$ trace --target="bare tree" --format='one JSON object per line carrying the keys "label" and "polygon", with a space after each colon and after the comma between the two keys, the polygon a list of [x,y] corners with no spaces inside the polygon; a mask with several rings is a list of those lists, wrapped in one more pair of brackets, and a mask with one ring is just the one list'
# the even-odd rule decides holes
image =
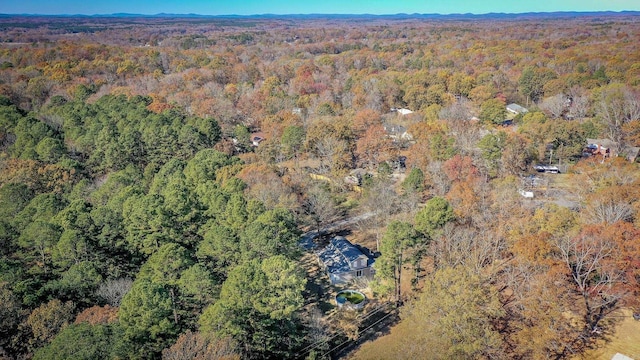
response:
{"label": "bare tree", "polygon": [[379,250],[380,233],[380,229],[384,227],[392,215],[397,213],[400,208],[398,204],[399,197],[393,187],[393,182],[388,179],[377,179],[371,187],[367,190],[366,195],[362,201],[362,204],[365,210],[372,215],[366,223],[370,225],[368,228],[372,228],[376,230],[376,234],[377,250]]}
{"label": "bare tree", "polygon": [[457,120],[452,120],[448,121],[450,131],[449,133],[455,140],[455,145],[462,155],[472,156],[480,152],[477,146],[478,141],[483,137],[483,130],[478,122],[459,119]]}
{"label": "bare tree", "polygon": [[572,282],[575,286],[578,293],[583,299],[584,308],[585,332],[586,337],[598,332],[598,324],[605,316],[618,308],[617,304],[623,295],[616,289],[615,284],[622,281],[622,276],[616,269],[606,265],[608,261],[613,255],[615,247],[612,243],[596,232],[592,232],[587,230],[575,237],[563,237],[557,243],[557,247],[566,266],[570,269]]}
{"label": "bare tree", "polygon": [[604,198],[602,199],[598,199],[587,205],[582,213],[584,216],[587,223],[597,224],[598,223],[606,223],[611,224],[620,221],[626,221],[632,219],[634,214],[634,210],[630,203],[622,201],[617,201],[610,198]]}
{"label": "bare tree", "polygon": [[607,127],[607,134],[609,139],[620,145],[623,145],[624,139],[624,134],[622,127],[625,123],[640,118],[640,96],[632,90],[625,86],[618,84],[611,84],[601,92],[597,105],[597,112],[599,116],[604,122]]}
{"label": "bare tree", "polygon": [[435,196],[444,196],[449,190],[451,186],[451,182],[445,173],[442,169],[442,161],[431,161],[428,165],[426,174],[430,183],[432,187],[432,191]]}
{"label": "bare tree", "polygon": [[331,137],[325,137],[316,143],[315,151],[320,162],[320,172],[325,173],[333,172],[333,171],[340,163],[340,158],[347,150],[347,145],[345,141]]}
{"label": "bare tree", "polygon": [[316,185],[309,190],[304,205],[304,211],[315,224],[317,228],[318,232],[320,232],[322,226],[327,224],[337,216],[339,212],[334,201],[331,196],[331,194],[320,186]]}
{"label": "bare tree", "polygon": [[569,112],[577,119],[581,119],[585,118],[589,109],[589,97],[584,89],[580,87],[575,86],[570,90],[571,104],[569,108]]}
{"label": "bare tree", "polygon": [[465,98],[463,98],[451,105],[442,109],[439,114],[439,118],[446,121],[448,125],[450,135],[455,139],[456,146],[464,155],[470,155],[475,151],[477,143],[481,137],[482,133],[478,123],[470,120],[474,111],[473,103]]}
{"label": "bare tree", "polygon": [[439,267],[455,267],[460,265],[473,270],[480,274],[483,268],[489,264],[500,258],[501,252],[504,248],[504,244],[501,237],[491,231],[449,223],[444,226],[442,237],[432,240],[431,251],[434,257],[435,264]]}
{"label": "bare tree", "polygon": [[271,173],[266,173],[256,182],[250,185],[249,193],[264,204],[267,209],[282,207],[289,209],[298,209],[298,204],[295,195],[289,187],[283,183],[282,179],[275,174]]}
{"label": "bare tree", "polygon": [[366,96],[366,102],[365,107],[379,112],[382,110],[383,100],[383,95],[380,90],[379,80],[375,78],[367,80],[366,79],[363,83]]}
{"label": "bare tree", "polygon": [[557,94],[550,97],[545,98],[539,106],[547,115],[555,119],[560,118],[564,112],[566,108],[567,100],[563,94]]}
{"label": "bare tree", "polygon": [[133,280],[129,278],[122,278],[116,279],[108,280],[101,284],[96,293],[100,297],[104,299],[108,304],[115,307],[119,307],[122,299],[129,291],[132,288]]}
{"label": "bare tree", "polygon": [[471,117],[472,110],[473,106],[472,102],[465,98],[463,98],[454,103],[442,109],[439,114],[439,118],[446,121],[463,120],[468,121]]}

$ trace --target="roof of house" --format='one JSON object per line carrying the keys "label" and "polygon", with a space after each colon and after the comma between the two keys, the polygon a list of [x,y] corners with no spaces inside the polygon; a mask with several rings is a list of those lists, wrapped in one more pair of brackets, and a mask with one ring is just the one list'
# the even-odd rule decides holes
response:
{"label": "roof of house", "polygon": [[515,113],[525,113],[529,110],[517,104],[513,103],[506,106],[507,110],[508,110]]}
{"label": "roof of house", "polygon": [[257,146],[263,141],[266,139],[265,134],[262,132],[255,132],[250,134],[250,140],[253,146]]}
{"label": "roof of house", "polygon": [[250,134],[250,140],[254,141],[255,140],[259,139],[260,140],[264,140],[265,138],[265,134],[262,132],[255,132]]}
{"label": "roof of house", "polygon": [[593,145],[598,145],[607,148],[613,148],[617,146],[617,145],[614,141],[607,139],[586,139],[588,145],[595,144]]}
{"label": "roof of house", "polygon": [[400,125],[390,124],[384,124],[383,126],[386,132],[392,134],[397,134],[401,135],[407,131],[406,127]]}
{"label": "roof of house", "polygon": [[611,360],[633,360],[633,359],[625,355],[620,353],[616,353],[612,358]]}
{"label": "roof of house", "polygon": [[367,258],[367,267],[371,266],[374,261],[373,257],[366,255],[358,246],[351,244],[345,237],[337,236],[333,238],[328,246],[318,254],[319,258],[325,265],[329,273],[334,273],[334,274],[347,272],[358,269],[352,268],[351,264],[356,260],[363,257]]}
{"label": "roof of house", "polygon": [[[609,139],[587,139],[587,146],[597,150],[599,146],[607,149],[617,149],[619,144]],[[618,152],[623,156],[629,161],[634,162],[640,153],[640,147],[625,146]]]}

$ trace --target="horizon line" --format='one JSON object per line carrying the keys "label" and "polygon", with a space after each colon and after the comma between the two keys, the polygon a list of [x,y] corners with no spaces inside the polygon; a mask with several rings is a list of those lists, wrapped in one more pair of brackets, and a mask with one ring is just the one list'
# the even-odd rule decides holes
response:
{"label": "horizon line", "polygon": [[381,17],[388,16],[397,16],[401,15],[408,16],[423,16],[427,15],[446,16],[461,16],[510,15],[549,14],[593,14],[610,13],[614,14],[635,13],[640,13],[640,10],[571,10],[549,11],[508,12],[497,12],[475,13],[471,12],[461,13],[421,13],[417,12],[411,13],[402,12],[398,13],[386,13],[382,14],[368,13],[267,13],[245,14],[212,14],[190,13],[168,13],[162,12],[153,14],[120,12],[116,13],[103,13],[91,14],[79,13],[73,14],[67,13],[53,14],[31,13],[0,13],[0,16],[15,16],[70,17],[74,16],[95,17],[106,17],[110,16],[117,17],[129,16],[152,17],[165,16],[182,17],[191,17],[195,16],[204,17],[245,17],[268,16],[377,16]]}

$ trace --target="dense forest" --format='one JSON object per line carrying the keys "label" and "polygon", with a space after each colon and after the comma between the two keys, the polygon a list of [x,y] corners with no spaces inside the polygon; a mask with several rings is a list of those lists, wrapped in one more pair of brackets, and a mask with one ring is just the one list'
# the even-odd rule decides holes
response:
{"label": "dense forest", "polygon": [[473,17],[146,17],[0,17],[0,359],[325,359],[346,356],[336,346],[377,337],[365,331],[369,314],[338,310],[325,298],[334,288],[321,273],[309,270],[314,254],[299,245],[302,233],[317,230],[316,246],[334,234],[326,230],[338,220],[353,220],[340,231],[376,252],[375,278],[351,284],[366,293],[384,314],[398,314],[391,334],[352,353],[353,358],[532,359],[571,358],[606,342],[622,317],[640,313],[640,173],[637,162],[640,133],[640,15],[620,13]]}

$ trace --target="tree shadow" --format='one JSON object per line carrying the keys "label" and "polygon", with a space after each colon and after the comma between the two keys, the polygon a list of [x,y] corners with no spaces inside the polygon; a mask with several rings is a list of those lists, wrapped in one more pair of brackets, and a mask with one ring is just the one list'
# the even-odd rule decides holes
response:
{"label": "tree shadow", "polygon": [[323,233],[314,239],[314,241],[317,245],[321,249],[325,247],[329,244],[331,240],[337,236],[347,237],[353,233],[350,229],[344,229],[338,231]]}

